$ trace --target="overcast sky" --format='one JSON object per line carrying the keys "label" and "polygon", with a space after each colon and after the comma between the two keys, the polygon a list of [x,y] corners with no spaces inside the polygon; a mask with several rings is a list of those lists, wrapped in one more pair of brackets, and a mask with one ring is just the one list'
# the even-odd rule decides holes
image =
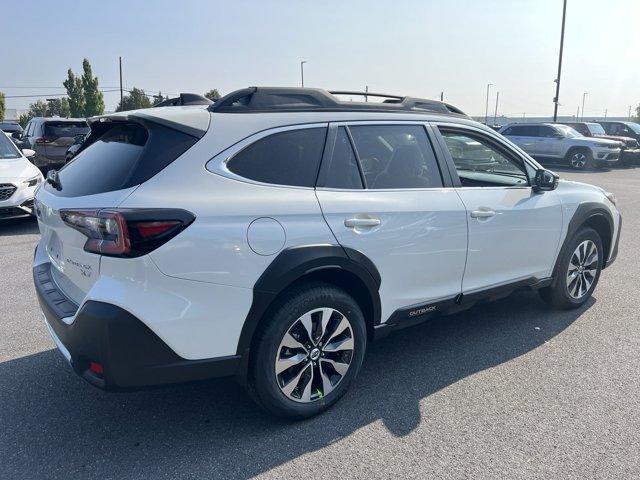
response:
{"label": "overcast sky", "polygon": [[[300,82],[300,61],[305,59],[305,85],[333,89],[369,90],[435,98],[444,90],[445,100],[476,116],[485,112],[486,83],[493,83],[490,104],[493,111],[496,89],[500,92],[499,113],[510,115],[551,115],[556,72],[563,0],[281,1],[126,1],[90,2],[25,0],[2,3],[2,47],[0,51],[0,88],[7,96],[58,93],[68,67],[80,72],[83,56],[89,58],[102,88],[118,87],[118,55],[123,56],[124,88],[136,86],[148,91],[203,93],[214,86],[224,93],[250,85],[297,86]],[[587,90],[585,114],[592,115],[626,116],[630,105],[640,103],[640,0],[568,0],[560,114],[573,115]],[[7,108],[25,108],[36,98],[7,98]],[[113,110],[119,99],[119,93],[105,93],[106,110]]]}

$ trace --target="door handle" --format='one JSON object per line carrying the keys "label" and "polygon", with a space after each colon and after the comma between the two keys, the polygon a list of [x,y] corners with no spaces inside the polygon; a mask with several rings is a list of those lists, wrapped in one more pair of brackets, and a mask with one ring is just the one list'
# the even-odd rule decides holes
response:
{"label": "door handle", "polygon": [[351,228],[364,227],[372,227],[379,226],[381,222],[379,218],[361,218],[355,217],[357,218],[353,218],[345,219],[344,222],[345,227]]}
{"label": "door handle", "polygon": [[473,218],[479,218],[477,219],[484,218],[489,218],[495,216],[496,212],[492,210],[486,209],[488,210],[481,209],[483,210],[476,210],[471,212],[470,215]]}

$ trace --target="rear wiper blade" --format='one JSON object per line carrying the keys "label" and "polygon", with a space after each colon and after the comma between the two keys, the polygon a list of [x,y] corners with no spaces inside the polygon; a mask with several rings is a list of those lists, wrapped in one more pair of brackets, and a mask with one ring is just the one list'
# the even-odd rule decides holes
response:
{"label": "rear wiper blade", "polygon": [[58,172],[55,170],[49,170],[47,174],[46,181],[46,182],[50,184],[57,190],[62,190],[62,185],[59,178]]}

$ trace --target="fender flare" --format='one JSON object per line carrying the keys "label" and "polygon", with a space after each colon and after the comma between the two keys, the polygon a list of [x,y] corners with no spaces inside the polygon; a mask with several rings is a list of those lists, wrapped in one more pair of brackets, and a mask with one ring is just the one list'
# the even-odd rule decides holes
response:
{"label": "fender flare", "polygon": [[337,245],[308,245],[288,248],[280,252],[255,283],[253,290],[253,301],[242,328],[236,354],[244,356],[244,362],[247,362],[249,350],[254,334],[260,321],[277,296],[303,276],[321,270],[338,269],[347,271],[357,276],[367,288],[373,302],[373,321],[375,326],[380,323],[381,309],[379,290],[381,279],[379,272],[371,260],[363,254],[355,250]]}
{"label": "fender flare", "polygon": [[[578,230],[581,227],[590,219],[596,217],[602,217],[607,221],[612,236],[614,231],[614,222],[610,211],[599,203],[595,202],[586,202],[579,205],[572,217],[569,223],[563,243],[557,254],[552,274],[554,285],[558,277],[559,259],[565,254],[571,240]],[[603,265],[607,265],[608,258],[614,243],[614,238],[602,239],[602,240],[608,242],[609,246],[608,250],[604,252],[604,257]]]}

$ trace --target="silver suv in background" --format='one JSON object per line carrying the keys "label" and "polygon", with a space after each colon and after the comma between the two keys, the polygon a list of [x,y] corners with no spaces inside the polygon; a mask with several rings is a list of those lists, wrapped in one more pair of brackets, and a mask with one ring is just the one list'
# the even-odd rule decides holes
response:
{"label": "silver suv in background", "polygon": [[564,125],[548,123],[518,123],[505,125],[499,132],[521,148],[527,153],[543,163],[550,162],[564,164],[576,169],[582,169],[594,166],[613,165],[617,164],[621,151],[622,143],[618,141],[586,137],[570,127]]}
{"label": "silver suv in background", "polygon": [[45,118],[37,117],[30,120],[22,134],[12,134],[19,148],[33,149],[36,153],[31,159],[34,164],[42,169],[58,168],[65,164],[67,150],[74,142],[75,136],[88,134],[90,129],[85,119],[71,118]]}

